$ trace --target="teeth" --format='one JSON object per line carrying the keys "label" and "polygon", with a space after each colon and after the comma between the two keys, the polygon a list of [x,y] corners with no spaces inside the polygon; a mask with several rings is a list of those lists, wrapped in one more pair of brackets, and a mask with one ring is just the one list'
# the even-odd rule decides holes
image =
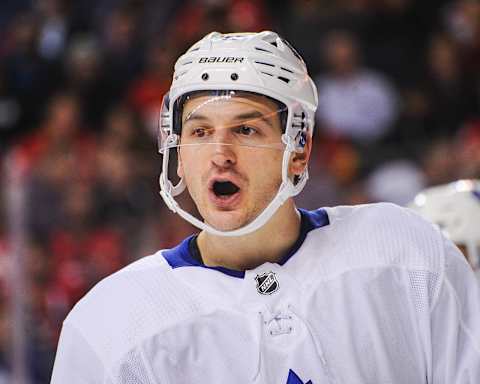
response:
{"label": "teeth", "polygon": [[239,187],[237,186],[233,183],[229,181],[224,181],[226,182],[215,182],[213,186],[213,190],[216,195],[219,196],[227,196],[232,195],[239,191]]}

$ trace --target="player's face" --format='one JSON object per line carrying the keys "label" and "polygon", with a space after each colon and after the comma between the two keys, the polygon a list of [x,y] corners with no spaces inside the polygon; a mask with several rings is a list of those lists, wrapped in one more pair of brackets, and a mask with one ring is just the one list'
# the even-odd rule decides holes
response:
{"label": "player's face", "polygon": [[283,148],[281,141],[282,130],[277,105],[264,97],[251,95],[228,98],[218,98],[214,99],[210,96],[199,96],[186,102],[183,109],[181,144],[179,151],[178,175],[184,178],[188,189],[201,215],[206,222],[217,229],[225,231],[237,229],[253,221],[265,208],[275,196],[281,183]]}

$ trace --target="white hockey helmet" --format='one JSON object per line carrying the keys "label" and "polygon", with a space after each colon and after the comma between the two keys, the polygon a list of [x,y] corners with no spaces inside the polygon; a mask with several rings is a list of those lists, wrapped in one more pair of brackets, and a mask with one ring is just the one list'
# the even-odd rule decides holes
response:
{"label": "white hockey helmet", "polygon": [[[292,178],[288,173],[288,165],[292,152],[302,152],[308,135],[313,133],[315,111],[318,104],[317,90],[307,71],[304,61],[291,45],[271,30],[258,33],[241,33],[223,34],[216,32],[210,33],[194,45],[176,61],[171,88],[163,100],[159,128],[159,151],[163,156],[162,172],[159,179],[161,195],[169,208],[198,228],[219,236],[238,236],[253,232],[265,224],[289,197],[297,195],[303,188],[308,178],[307,169],[300,177]],[[170,149],[176,150],[180,143],[181,123],[178,117],[179,101],[184,96],[200,91],[238,91],[266,96],[280,103],[287,112],[286,122],[281,140],[283,145],[282,183],[275,197],[265,209],[252,222],[241,228],[230,231],[221,231],[216,229],[182,209],[174,198],[185,190],[185,182],[181,178],[175,186],[168,176]]]}
{"label": "white hockey helmet", "polygon": [[467,252],[466,256],[473,268],[478,269],[480,266],[480,180],[461,180],[451,183],[433,187],[426,189],[417,195],[410,206],[428,220],[438,225],[450,239],[458,245],[464,246]]}

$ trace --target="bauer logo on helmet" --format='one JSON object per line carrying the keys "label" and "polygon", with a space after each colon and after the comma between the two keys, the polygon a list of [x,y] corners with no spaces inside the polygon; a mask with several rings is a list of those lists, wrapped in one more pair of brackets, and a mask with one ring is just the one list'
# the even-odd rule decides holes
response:
{"label": "bauer logo on helmet", "polygon": [[201,57],[198,62],[199,63],[241,63],[244,61],[244,57],[234,57],[230,56],[226,57],[217,57],[213,56],[215,57]]}

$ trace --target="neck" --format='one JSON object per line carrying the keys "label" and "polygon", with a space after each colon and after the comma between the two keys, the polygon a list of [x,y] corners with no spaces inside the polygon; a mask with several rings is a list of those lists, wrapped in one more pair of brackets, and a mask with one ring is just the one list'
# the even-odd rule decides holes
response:
{"label": "neck", "polygon": [[203,230],[198,237],[198,246],[200,250],[204,264],[210,266],[219,266],[237,270],[243,270],[252,269],[266,262],[274,263],[279,261],[293,245],[297,239],[300,233],[300,215],[294,204],[293,199],[290,199],[281,206],[270,220],[263,226],[254,232],[244,236],[234,237],[225,237],[212,235]]}

